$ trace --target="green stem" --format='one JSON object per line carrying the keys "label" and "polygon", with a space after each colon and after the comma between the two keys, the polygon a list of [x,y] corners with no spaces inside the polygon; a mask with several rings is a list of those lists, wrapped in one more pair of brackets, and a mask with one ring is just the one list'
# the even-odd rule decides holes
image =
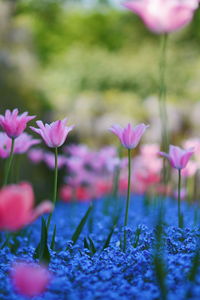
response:
{"label": "green stem", "polygon": [[166,59],[167,41],[168,35],[164,33],[161,37],[161,44],[159,68],[159,77],[160,81],[159,88],[159,105],[160,111],[161,129],[162,147],[165,152],[168,152],[168,148],[169,142],[167,126],[167,119],[166,100],[166,77],[165,79],[166,73]]}
{"label": "green stem", "polygon": [[12,138],[12,141],[10,153],[7,166],[6,167],[5,175],[4,180],[4,184],[3,184],[4,186],[7,185],[9,177],[11,167],[14,153],[14,146],[15,140],[16,139]]}
{"label": "green stem", "polygon": [[182,227],[181,212],[181,194],[180,196],[181,192],[181,169],[179,169],[178,172],[178,226],[181,227]]}
{"label": "green stem", "polygon": [[118,187],[119,183],[120,171],[120,167],[118,166],[116,166],[114,171],[113,180],[113,189],[112,196],[114,200],[118,200]]}
{"label": "green stem", "polygon": [[128,215],[130,200],[131,183],[131,149],[128,149],[128,188],[127,192],[126,207],[124,223],[124,252],[126,251],[127,237],[126,227],[128,223]]}
{"label": "green stem", "polygon": [[[57,190],[58,174],[58,150],[56,146],[55,151],[55,166],[54,179],[54,183],[53,198],[53,205],[55,206],[57,198]],[[52,216],[52,213],[50,213],[48,218],[47,225],[47,231],[48,231],[50,224]]]}

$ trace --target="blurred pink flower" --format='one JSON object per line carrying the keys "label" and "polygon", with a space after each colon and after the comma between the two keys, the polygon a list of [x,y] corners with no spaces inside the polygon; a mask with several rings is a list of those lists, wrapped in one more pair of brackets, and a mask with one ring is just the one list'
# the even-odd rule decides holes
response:
{"label": "blurred pink flower", "polygon": [[75,191],[74,188],[68,185],[65,185],[61,186],[61,187],[59,191],[60,199],[65,202],[69,202],[72,201],[75,195]]}
{"label": "blurred pink flower", "polygon": [[183,145],[185,149],[195,148],[194,149],[194,158],[197,164],[197,168],[200,168],[200,139],[198,138],[193,138],[186,140]]}
{"label": "blurred pink flower", "polygon": [[32,222],[38,217],[43,214],[51,212],[53,209],[53,204],[49,201],[45,201],[43,202],[35,208],[33,207],[34,203],[34,196],[32,186],[28,183],[23,183],[14,185],[10,185],[3,187],[0,191],[0,230],[6,230],[13,231],[18,230],[23,227]]}
{"label": "blurred pink flower", "polygon": [[[183,200],[187,197],[187,189],[185,188],[181,188],[180,193],[180,199]],[[178,199],[178,190],[175,190],[173,196],[176,198],[174,199]]]}
{"label": "blurred pink flower", "polygon": [[159,155],[158,154],[158,153],[160,149],[160,146],[157,144],[144,144],[146,145],[142,145],[140,149],[140,151],[142,156],[147,158],[151,157],[151,158]]}
{"label": "blurred pink flower", "polygon": [[19,115],[18,109],[15,109],[11,112],[10,110],[6,110],[5,115],[0,115],[0,125],[8,136],[11,138],[17,138],[18,136],[22,134],[22,133],[25,129],[28,122],[35,118],[35,116],[28,116],[28,113],[26,112],[22,113],[24,114]]}
{"label": "blurred pink flower", "polygon": [[[43,159],[44,161],[50,169],[54,169],[55,167],[55,159],[54,154],[49,152],[45,152],[43,155]],[[63,155],[58,155],[58,162],[57,160],[58,167],[59,169],[63,167],[64,165],[65,167],[66,161],[66,157],[62,156]]]}
{"label": "blurred pink flower", "polygon": [[37,133],[41,136],[48,147],[55,148],[59,147],[63,145],[66,139],[68,134],[74,127],[75,126],[71,126],[67,127],[66,125],[67,119],[66,117],[65,119],[56,121],[49,124],[45,124],[45,126],[42,121],[38,121],[36,122],[39,128],[30,127],[33,131]]}
{"label": "blurred pink flower", "polygon": [[13,285],[15,290],[20,294],[30,298],[35,296],[39,296],[40,294],[44,293],[48,286],[51,279],[51,277],[50,273],[46,267],[39,265],[35,263],[19,262],[14,264],[10,273],[11,281]]}
{"label": "blurred pink flower", "polygon": [[17,139],[16,137],[14,148],[14,153],[18,154],[22,154],[27,152],[33,145],[36,145],[42,142],[41,141],[40,139],[35,139],[30,135],[26,133],[22,133]]}
{"label": "blurred pink flower", "polygon": [[[159,150],[158,146],[154,147],[154,145],[145,145],[141,147],[141,154],[135,157],[133,161],[133,182],[135,182],[135,189],[138,190],[138,188],[144,192],[145,192],[149,191],[151,187],[155,188],[158,183],[160,182],[161,176],[161,170],[163,165],[162,160],[158,155],[158,150]],[[149,152],[148,154],[148,150],[149,148]]]}
{"label": "blurred pink flower", "polygon": [[69,145],[65,147],[65,151],[71,155],[83,158],[88,154],[89,150],[88,146],[84,144],[78,144],[80,145],[74,144],[70,145]]}
{"label": "blurred pink flower", "polygon": [[[38,139],[32,139],[34,138],[30,135],[26,133],[22,133],[20,136],[15,139],[14,149],[14,153],[17,154],[21,154],[26,153],[29,149],[31,147],[34,145],[39,144],[41,141]],[[8,137],[6,133],[4,133],[0,132],[0,157],[3,158],[7,158],[10,154],[12,141],[11,138]]]}
{"label": "blurred pink flower", "polygon": [[186,167],[187,164],[190,158],[193,154],[194,153],[193,149],[186,150],[182,149],[181,148],[176,146],[170,145],[169,152],[169,154],[162,152],[160,152],[160,155],[166,157],[169,161],[172,167],[177,169],[180,170]]}
{"label": "blurred pink flower", "polygon": [[145,131],[149,126],[144,124],[140,124],[133,128],[130,123],[124,128],[120,127],[122,126],[117,125],[113,125],[109,130],[113,133],[119,138],[121,143],[124,147],[128,149],[132,149],[136,147]]}
{"label": "blurred pink flower", "polygon": [[98,180],[97,180],[95,184],[94,191],[94,197],[97,198],[104,197],[106,195],[111,194],[113,186],[113,185],[111,180],[104,180],[103,178]]}
{"label": "blurred pink flower", "polygon": [[11,146],[10,141],[12,140],[8,137],[6,133],[2,132],[0,132],[0,157],[3,158],[7,158],[9,156],[10,152],[10,144]]}
{"label": "blurred pink flower", "polygon": [[126,1],[123,5],[130,10],[139,15],[147,27],[152,31],[156,33],[167,33],[175,31],[183,27],[188,24],[192,20],[195,10],[198,6],[199,0],[134,0],[130,1]]}
{"label": "blurred pink flower", "polygon": [[28,152],[28,156],[31,161],[36,164],[41,162],[43,159],[44,155],[44,151],[42,149],[36,148],[38,149],[32,149]]}
{"label": "blurred pink flower", "polygon": [[183,170],[182,168],[182,176],[187,177],[192,177],[196,172],[198,168],[198,164],[194,161],[189,161],[187,165]]}

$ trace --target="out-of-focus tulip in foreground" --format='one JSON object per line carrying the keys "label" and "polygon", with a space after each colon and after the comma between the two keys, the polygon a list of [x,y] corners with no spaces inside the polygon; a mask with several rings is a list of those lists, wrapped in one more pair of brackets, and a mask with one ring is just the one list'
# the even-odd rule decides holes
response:
{"label": "out-of-focus tulip in foreground", "polygon": [[3,187],[0,191],[0,230],[16,231],[20,229],[33,221],[42,214],[51,212],[54,209],[50,201],[44,201],[34,209],[34,195],[32,187],[29,183],[24,182],[16,185],[10,185]]}
{"label": "out-of-focus tulip in foreground", "polygon": [[12,269],[10,273],[11,280],[14,287],[16,291],[20,294],[31,298],[32,297],[38,296],[44,292],[47,288],[49,284],[51,277],[50,273],[49,272],[46,267],[38,265],[39,264],[33,263],[20,262],[14,264]]}

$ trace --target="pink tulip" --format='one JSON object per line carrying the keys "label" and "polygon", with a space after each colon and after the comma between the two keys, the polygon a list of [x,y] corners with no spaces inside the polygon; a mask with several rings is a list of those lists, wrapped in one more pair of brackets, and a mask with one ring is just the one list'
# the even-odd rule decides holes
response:
{"label": "pink tulip", "polygon": [[144,124],[140,124],[133,128],[130,123],[126,126],[128,127],[122,128],[121,126],[117,125],[113,125],[110,129],[111,132],[115,134],[119,138],[121,143],[124,147],[128,149],[132,149],[136,147],[145,131],[149,126]]}
{"label": "pink tulip", "polygon": [[[29,149],[31,147],[34,145],[39,144],[41,141],[38,139],[33,139],[32,136],[26,133],[22,133],[20,136],[15,139],[14,150],[14,154],[21,154],[26,153]],[[9,157],[11,149],[12,140],[8,137],[6,133],[0,133],[0,156],[1,158],[5,158]]]}
{"label": "pink tulip", "polygon": [[20,115],[18,115],[18,109],[15,109],[11,112],[10,110],[6,110],[5,115],[6,116],[0,115],[0,125],[6,133],[10,138],[16,138],[20,135],[22,134],[22,133],[25,129],[28,122],[35,118],[35,116],[28,116],[28,115],[27,111]]}
{"label": "pink tulip", "polygon": [[30,184],[25,182],[20,184],[14,185],[10,185],[3,187],[0,191],[0,230],[4,230],[13,231],[18,230],[23,227],[32,222],[42,214],[51,212],[53,209],[53,204],[49,201],[44,201],[34,209],[34,197],[33,190]]}
{"label": "pink tulip", "polygon": [[195,10],[198,6],[199,0],[131,0],[133,1],[128,1],[122,4],[130,10],[139,15],[147,27],[152,31],[156,33],[167,33],[175,31],[183,27],[188,24],[192,20]]}
{"label": "pink tulip", "polygon": [[36,122],[39,128],[30,127],[33,131],[37,133],[41,136],[48,147],[55,148],[59,147],[63,145],[66,139],[68,134],[74,127],[75,126],[71,126],[67,127],[66,125],[67,119],[65,118],[66,119],[56,121],[51,123],[52,124],[46,124],[44,125],[42,121],[38,121]]}
{"label": "pink tulip", "polygon": [[187,164],[190,158],[193,154],[194,153],[193,149],[187,150],[181,149],[181,148],[176,146],[170,145],[169,154],[163,153],[165,152],[160,152],[160,155],[166,157],[169,161],[172,167],[177,169],[180,170],[186,167]]}
{"label": "pink tulip", "polygon": [[43,293],[44,293],[48,286],[51,279],[51,276],[47,268],[43,266],[41,266],[35,263],[19,262],[14,264],[12,269],[10,273],[11,281],[15,289],[18,293],[27,297],[33,297],[38,296]]}

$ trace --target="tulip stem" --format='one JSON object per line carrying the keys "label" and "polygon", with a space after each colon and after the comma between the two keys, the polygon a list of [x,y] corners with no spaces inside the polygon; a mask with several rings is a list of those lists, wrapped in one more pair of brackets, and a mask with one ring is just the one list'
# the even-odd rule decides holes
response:
{"label": "tulip stem", "polygon": [[[55,167],[54,171],[55,169],[54,176],[54,183],[53,198],[53,205],[55,206],[57,198],[57,190],[58,174],[58,149],[56,146],[55,151]],[[47,231],[49,228],[52,216],[52,211],[49,215],[47,223]]]}
{"label": "tulip stem", "polygon": [[4,185],[3,183],[4,186],[7,185],[9,177],[11,167],[13,159],[14,150],[14,146],[15,140],[16,139],[12,138],[12,141],[10,153],[7,165],[6,166],[4,181]]}
{"label": "tulip stem", "polygon": [[166,100],[166,59],[167,41],[168,35],[164,33],[161,37],[161,48],[160,53],[159,72],[159,77],[160,81],[159,88],[159,107],[160,111],[161,129],[162,147],[165,152],[169,151],[168,150],[169,140],[167,129],[167,119]]}
{"label": "tulip stem", "polygon": [[127,236],[126,227],[128,223],[128,215],[130,200],[131,183],[131,149],[128,149],[128,187],[127,192],[126,207],[124,223],[124,252],[126,251],[127,240]]}
{"label": "tulip stem", "polygon": [[182,228],[180,227],[182,227],[182,223],[181,208],[181,194],[180,196],[181,192],[181,169],[179,169],[178,172],[178,227]]}

